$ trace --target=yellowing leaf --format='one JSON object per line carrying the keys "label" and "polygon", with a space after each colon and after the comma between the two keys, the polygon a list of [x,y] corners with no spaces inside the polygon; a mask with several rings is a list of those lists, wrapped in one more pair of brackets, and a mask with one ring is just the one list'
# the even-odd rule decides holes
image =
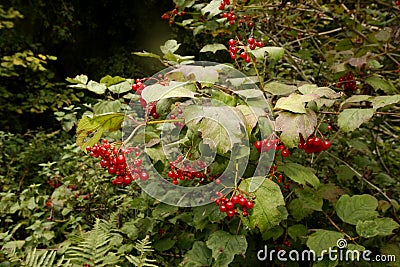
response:
{"label": "yellowing leaf", "polygon": [[283,143],[288,147],[294,147],[299,141],[299,133],[305,138],[311,135],[314,131],[317,124],[317,117],[315,113],[311,110],[307,109],[305,114],[296,114],[288,112],[280,112],[278,117],[276,120],[276,130],[282,132],[280,137]]}
{"label": "yellowing leaf", "polygon": [[374,114],[374,109],[356,109],[351,108],[343,111],[339,114],[338,119],[338,125],[341,130],[345,132],[349,132],[354,130],[360,127],[361,124],[366,122],[370,119],[371,119]]}
{"label": "yellowing leaf", "polygon": [[92,146],[99,141],[103,133],[107,131],[114,131],[120,129],[125,116],[124,114],[118,113],[111,113],[107,114],[104,114],[92,117],[85,116],[79,121],[76,132],[76,144],[83,149],[87,146]]}
{"label": "yellowing leaf", "polygon": [[277,101],[274,109],[279,110],[285,110],[290,111],[296,113],[306,113],[305,103],[319,98],[320,97],[316,94],[300,95],[299,94],[293,93],[287,97],[283,97],[281,98]]}

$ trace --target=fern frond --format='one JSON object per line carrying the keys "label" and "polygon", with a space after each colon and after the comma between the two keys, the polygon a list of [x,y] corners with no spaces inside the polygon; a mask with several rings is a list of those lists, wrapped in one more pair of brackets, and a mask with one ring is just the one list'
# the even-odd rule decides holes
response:
{"label": "fern frond", "polygon": [[157,267],[157,265],[150,263],[152,262],[156,262],[156,260],[152,259],[148,259],[147,257],[149,253],[154,251],[150,245],[152,241],[149,241],[149,237],[148,235],[142,240],[138,240],[135,245],[135,249],[139,251],[140,256],[126,255],[126,257],[128,261],[136,266],[141,267]]}
{"label": "fern frond", "polygon": [[67,257],[73,262],[78,264],[91,263],[97,266],[112,266],[118,263],[121,257],[117,254],[110,251],[114,249],[114,248],[111,242],[116,234],[112,232],[114,227],[112,223],[104,220],[96,219],[93,229],[88,232],[82,233],[80,237],[74,237],[73,240],[78,241],[75,245],[69,247],[66,253]]}
{"label": "fern frond", "polygon": [[61,266],[66,267],[71,266],[70,261],[64,261],[64,257],[58,260],[57,265],[55,262],[57,253],[56,250],[47,250],[43,252],[39,251],[35,248],[33,250],[27,253],[25,260],[18,257],[16,253],[15,254],[15,249],[11,251],[7,255],[8,259],[12,262],[19,262],[19,266],[32,267],[48,267]]}

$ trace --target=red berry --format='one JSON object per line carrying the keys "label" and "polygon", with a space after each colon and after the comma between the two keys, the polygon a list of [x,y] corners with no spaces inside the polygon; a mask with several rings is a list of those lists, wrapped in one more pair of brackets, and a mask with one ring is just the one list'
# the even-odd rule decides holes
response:
{"label": "red berry", "polygon": [[247,42],[249,43],[247,44],[254,44],[255,43],[255,39],[253,37],[249,37],[251,38],[248,38]]}
{"label": "red berry", "polygon": [[283,157],[288,157],[290,155],[290,151],[286,149],[284,149],[284,151],[283,149],[281,153]]}
{"label": "red berry", "polygon": [[256,48],[256,44],[254,43],[253,43],[249,45],[249,47],[252,51],[253,50]]}
{"label": "red berry", "polygon": [[258,150],[260,150],[262,146],[262,141],[258,140],[254,142],[254,147]]}
{"label": "red berry", "polygon": [[239,198],[239,204],[243,207],[245,207],[247,203],[247,201],[245,197],[241,197],[243,198]]}
{"label": "red berry", "polygon": [[247,53],[244,51],[240,53],[240,58],[245,59],[247,57]]}
{"label": "red berry", "polygon": [[324,140],[322,144],[321,147],[322,145],[322,150],[324,150],[324,151],[330,148],[331,144],[329,140],[325,140],[325,142]]}
{"label": "red berry", "polygon": [[248,216],[248,212],[247,211],[243,211],[242,213],[243,217],[247,217]]}
{"label": "red berry", "polygon": [[233,210],[234,208],[234,204],[230,201],[228,201],[225,205],[227,210]]}
{"label": "red berry", "polygon": [[116,166],[114,165],[112,165],[108,167],[108,173],[111,174],[115,174],[117,170]]}
{"label": "red berry", "polygon": [[148,180],[149,176],[147,172],[143,172],[140,174],[140,178],[143,182],[144,181]]}
{"label": "red berry", "polygon": [[236,43],[237,42],[233,39],[230,39],[228,42],[229,46],[234,46]]}
{"label": "red berry", "polygon": [[231,218],[232,217],[235,215],[235,211],[233,210],[229,210],[225,213],[227,213],[227,216]]}
{"label": "red berry", "polygon": [[246,208],[251,209],[254,207],[254,202],[250,201],[247,201],[246,204]]}
{"label": "red berry", "polygon": [[118,164],[122,164],[126,162],[125,156],[121,154],[117,156],[116,159],[116,163]]}
{"label": "red berry", "polygon": [[234,204],[238,204],[239,202],[239,197],[238,196],[234,196],[231,198],[231,202]]}
{"label": "red berry", "polygon": [[225,205],[221,205],[219,208],[220,212],[226,212],[227,211],[227,207]]}

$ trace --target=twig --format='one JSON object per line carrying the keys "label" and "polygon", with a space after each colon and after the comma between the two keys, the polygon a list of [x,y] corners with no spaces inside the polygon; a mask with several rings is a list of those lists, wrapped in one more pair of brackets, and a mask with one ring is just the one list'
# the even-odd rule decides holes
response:
{"label": "twig", "polygon": [[375,143],[375,147],[379,160],[384,168],[389,175],[390,173],[390,171],[384,162],[381,155],[379,148],[377,139],[377,135],[373,135],[375,134],[371,131],[372,136],[374,137]]}
{"label": "twig", "polygon": [[325,153],[327,153],[332,157],[341,162],[354,172],[358,178],[366,183],[372,187],[380,193],[391,203],[392,203],[392,200],[385,194],[387,193],[383,192],[384,191],[369,181],[361,174],[346,162],[343,160],[337,157],[329,152],[326,151]]}
{"label": "twig", "polygon": [[346,238],[352,241],[353,241],[357,238],[354,238],[349,235],[334,222],[326,212],[322,211],[322,212],[332,225],[340,232],[346,236]]}

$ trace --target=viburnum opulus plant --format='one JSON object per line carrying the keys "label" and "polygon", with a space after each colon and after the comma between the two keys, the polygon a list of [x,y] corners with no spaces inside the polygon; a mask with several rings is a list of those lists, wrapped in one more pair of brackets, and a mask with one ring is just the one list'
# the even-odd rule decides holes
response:
{"label": "viburnum opulus plant", "polygon": [[[102,158],[99,164],[117,177],[111,178],[115,186],[129,186],[133,180],[148,194],[161,202],[186,208],[198,206],[203,211],[194,220],[196,230],[216,224],[220,227],[199,240],[185,256],[183,263],[209,263],[207,255],[213,258],[214,266],[224,266],[238,260],[235,255],[245,254],[249,244],[255,247],[282,241],[282,246],[313,250],[317,253],[337,245],[337,239],[346,239],[351,249],[373,249],[382,253],[398,249],[398,238],[394,234],[398,227],[399,191],[393,187],[387,191],[380,189],[387,183],[398,185],[391,175],[381,154],[379,140],[388,145],[397,135],[390,132],[395,129],[393,118],[398,116],[399,91],[397,29],[399,18],[394,4],[389,7],[380,3],[343,4],[308,2],[303,3],[252,1],[176,1],[176,8],[162,17],[172,24],[192,30],[201,54],[211,56],[212,52],[229,62],[220,64],[192,63],[193,57],[177,54],[180,44],[171,39],[160,47],[162,55],[148,52],[134,52],[139,56],[154,58],[171,67],[151,77],[136,80],[117,77],[105,77],[98,83],[81,76],[69,80],[75,85],[99,94],[118,95],[117,99],[108,100],[79,122],[77,130],[77,142],[79,146]],[[99,143],[103,136],[120,130],[121,140]],[[394,19],[386,23],[376,23],[384,17],[381,10]],[[381,247],[377,248],[372,240],[379,240]],[[197,254],[192,250],[201,250],[203,257]],[[211,43],[200,43],[204,37]],[[234,239],[235,245],[225,246]]]}

